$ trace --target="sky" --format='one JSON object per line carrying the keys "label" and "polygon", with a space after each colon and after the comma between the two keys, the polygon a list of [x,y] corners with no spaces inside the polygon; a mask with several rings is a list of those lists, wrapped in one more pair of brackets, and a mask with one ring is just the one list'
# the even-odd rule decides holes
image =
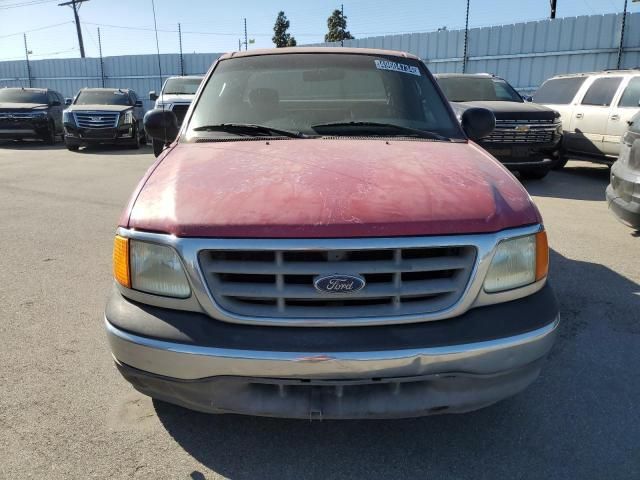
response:
{"label": "sky", "polygon": [[[326,20],[333,10],[340,7],[339,0],[246,0],[240,1],[204,0],[155,0],[160,53],[175,53],[179,51],[177,28],[181,23],[183,52],[224,52],[238,49],[238,41],[244,37],[244,17],[247,21],[248,38],[256,41],[249,48],[272,48],[273,25],[278,12],[283,10],[291,23],[290,32],[300,44],[322,42],[327,29]],[[0,0],[0,60],[23,60],[25,51],[23,35],[26,31],[30,59],[80,57],[72,8],[58,5],[63,0]],[[449,29],[464,28],[466,0],[342,0],[349,30],[356,38],[389,34],[431,31],[444,26]],[[101,35],[103,56],[156,53],[152,0],[89,0],[83,3],[79,11],[87,56],[98,57],[98,27]],[[470,0],[470,27],[477,27],[545,19],[549,14],[549,0]],[[624,0],[558,0],[557,17],[614,13],[622,12]],[[628,12],[640,12],[640,3],[629,3]]]}

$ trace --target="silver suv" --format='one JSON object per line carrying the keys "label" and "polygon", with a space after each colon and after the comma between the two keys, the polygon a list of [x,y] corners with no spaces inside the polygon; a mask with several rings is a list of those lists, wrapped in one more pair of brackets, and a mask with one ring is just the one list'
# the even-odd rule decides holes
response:
{"label": "silver suv", "polygon": [[[203,78],[202,76],[176,76],[174,77],[169,77],[165,82],[159,95],[154,91],[149,92],[149,99],[155,102],[155,108],[173,111],[180,126],[185,116],[199,86]],[[157,157],[164,148],[164,143],[154,139],[153,142],[154,155]]]}

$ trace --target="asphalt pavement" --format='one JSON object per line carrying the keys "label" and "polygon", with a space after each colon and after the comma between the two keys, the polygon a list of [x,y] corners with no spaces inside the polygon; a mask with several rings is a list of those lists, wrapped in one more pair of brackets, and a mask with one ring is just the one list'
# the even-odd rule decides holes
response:
{"label": "asphalt pavement", "polygon": [[103,308],[111,283],[111,246],[117,220],[133,188],[154,159],[151,150],[93,149],[76,153],[27,142],[0,144],[0,478],[84,479],[88,478],[203,479],[305,478],[564,479],[640,479],[640,236],[615,220],[607,210],[604,193],[608,180],[608,168],[571,160],[565,170],[525,184],[544,216],[551,247],[551,279],[561,304],[562,323],[558,340],[538,380],[523,393],[479,412],[390,421],[336,421],[314,422],[232,416],[204,415],[153,401],[134,391],[114,369],[103,331]]}

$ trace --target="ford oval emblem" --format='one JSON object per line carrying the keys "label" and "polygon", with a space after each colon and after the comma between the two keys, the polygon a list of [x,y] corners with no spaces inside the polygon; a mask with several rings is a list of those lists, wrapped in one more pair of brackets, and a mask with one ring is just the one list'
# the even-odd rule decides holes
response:
{"label": "ford oval emblem", "polygon": [[314,286],[320,293],[341,294],[350,294],[361,290],[365,287],[366,283],[363,277],[356,275],[336,274],[317,277],[314,281]]}

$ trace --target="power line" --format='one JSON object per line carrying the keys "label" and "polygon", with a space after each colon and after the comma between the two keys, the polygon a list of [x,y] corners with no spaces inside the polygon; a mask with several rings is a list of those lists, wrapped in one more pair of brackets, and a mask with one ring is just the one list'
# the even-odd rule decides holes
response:
{"label": "power line", "polygon": [[18,36],[22,35],[26,33],[30,33],[56,27],[73,23],[72,21],[66,21],[68,22],[64,22],[45,26],[33,29],[20,32],[13,33],[11,34],[1,35],[0,38],[6,38],[14,36]]}
{"label": "power line", "polygon": [[58,0],[30,0],[32,1],[28,1],[10,4],[0,5],[0,10],[6,10],[16,8],[31,6],[33,6],[45,3],[51,3]]}

